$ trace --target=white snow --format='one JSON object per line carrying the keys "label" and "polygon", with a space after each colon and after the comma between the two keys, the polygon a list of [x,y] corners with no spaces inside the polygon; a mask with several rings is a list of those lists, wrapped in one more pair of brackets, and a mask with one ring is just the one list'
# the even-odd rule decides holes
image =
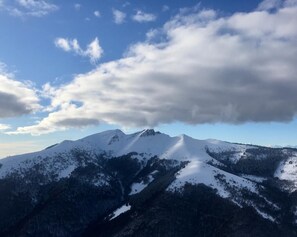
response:
{"label": "white snow", "polygon": [[148,186],[154,179],[152,176],[152,175],[147,176],[149,177],[149,178],[148,182],[145,182],[143,181],[139,183],[133,183],[131,189],[131,191],[129,195],[133,195],[138,193],[140,192]]}
{"label": "white snow", "polygon": [[97,186],[95,187],[110,186],[110,181],[109,177],[101,173],[99,173],[95,176],[97,177],[94,177],[92,181],[93,185]]}
{"label": "white snow", "polygon": [[232,162],[235,163],[236,163],[245,156],[246,146],[241,146],[239,151],[236,152],[231,158]]}
{"label": "white snow", "polygon": [[117,209],[113,212],[112,217],[110,220],[113,220],[114,219],[123,213],[124,213],[130,210],[131,208],[132,207],[128,204],[126,204],[121,207]]}
{"label": "white snow", "polygon": [[297,155],[293,156],[288,159],[280,164],[275,173],[274,176],[275,177],[279,178],[281,180],[287,180],[292,182],[294,186],[292,190],[290,191],[293,191],[297,190]]}
{"label": "white snow", "polygon": [[93,183],[96,187],[107,186],[110,184],[105,180],[99,180],[99,179],[93,182]]}
{"label": "white snow", "polygon": [[[161,158],[182,160],[183,159],[187,160],[188,159],[194,158],[205,161],[208,161],[210,158],[205,151],[205,147],[220,146],[226,149],[233,145],[225,142],[216,142],[204,140],[196,140],[185,135],[175,137],[171,137],[165,134],[161,134],[149,135],[144,136],[146,131],[139,132],[134,134],[126,135],[121,132],[117,130],[116,131],[108,133],[94,135],[86,138],[82,140],[88,144],[99,147],[103,150],[109,153],[114,156],[118,156],[130,153],[131,152],[143,153],[147,156],[152,156],[156,155]],[[109,141],[113,139],[114,135],[120,138],[115,142],[110,143]]]}
{"label": "white snow", "polygon": [[[75,168],[77,164],[69,152],[73,149],[80,149],[88,152],[90,157],[95,157],[95,154],[99,154],[104,153],[110,156],[119,156],[134,152],[139,153],[133,157],[145,162],[146,159],[153,156],[157,156],[162,159],[171,159],[191,161],[187,167],[181,171],[177,179],[171,187],[183,186],[186,182],[199,183],[203,183],[209,186],[217,189],[221,196],[225,197],[229,195],[225,188],[214,176],[218,174],[222,174],[226,176],[226,181],[230,183],[251,189],[254,189],[251,181],[222,171],[205,163],[210,162],[220,164],[220,162],[214,159],[207,154],[206,149],[219,152],[224,151],[235,151],[239,154],[236,160],[243,154],[247,147],[246,145],[241,145],[233,144],[216,140],[197,140],[185,135],[181,135],[176,137],[171,137],[165,134],[155,132],[151,130],[145,130],[137,133],[125,135],[121,130],[112,130],[92,135],[76,141],[65,141],[51,148],[38,152],[16,156],[0,160],[0,164],[4,165],[0,168],[0,178],[15,170],[24,170],[28,169],[34,165],[42,162],[46,163],[46,171],[53,171],[57,174],[59,178],[68,177]],[[132,194],[138,193],[148,185],[142,182],[133,184],[132,189]],[[52,158],[52,162],[49,161],[52,156],[57,158]],[[101,182],[97,180],[99,186]]]}
{"label": "white snow", "polygon": [[[3,159],[0,160],[2,166],[0,169],[0,178],[13,171],[13,170],[28,169],[33,165],[41,162],[49,157],[59,156],[63,157],[67,160],[72,159],[68,152],[74,149],[83,150],[92,154],[97,154],[104,153],[111,156],[119,156],[127,154],[131,152],[142,153],[142,156],[138,155],[137,159],[143,159],[155,156],[166,159],[189,160],[194,159],[205,162],[213,160],[205,151],[205,147],[210,147],[224,149],[232,149],[229,147],[235,147],[239,146],[228,143],[215,140],[197,140],[184,135],[173,137],[159,133],[151,134],[151,131],[143,130],[145,131],[127,135],[119,130],[112,130],[92,135],[76,141],[65,141],[51,148],[33,153],[15,156]],[[72,168],[67,169],[64,167],[60,169],[57,165],[54,170],[58,169],[58,177],[66,177]],[[67,165],[73,165],[74,161],[69,161]]]}
{"label": "white snow", "polygon": [[[217,190],[218,193],[221,197],[226,198],[230,197],[230,193],[227,188],[242,188],[240,189],[246,188],[252,192],[257,193],[256,185],[252,182],[248,180],[232,174],[228,173],[217,168],[200,161],[192,160],[186,167],[179,172],[177,176],[175,181],[169,186],[167,190],[172,191],[178,190],[183,187],[186,183],[195,184],[204,184]],[[223,180],[222,182],[215,176],[221,176]]]}
{"label": "white snow", "polygon": [[72,164],[73,165],[69,165],[66,169],[62,170],[59,174],[59,178],[66,178],[70,176],[72,172],[73,171],[74,171],[77,166]]}
{"label": "white snow", "polygon": [[275,222],[276,221],[275,218],[274,218],[268,214],[264,212],[259,210],[255,205],[252,205],[259,215],[266,219],[270,220],[271,222]]}
{"label": "white snow", "polygon": [[129,195],[133,195],[138,193],[142,191],[142,190],[148,186],[148,183],[146,184],[143,182],[139,183],[134,183],[131,188],[131,191]]}
{"label": "white snow", "polygon": [[240,176],[246,179],[248,179],[254,181],[258,183],[262,183],[262,182],[267,180],[267,178],[258,176],[250,175],[243,174]]}
{"label": "white snow", "polygon": [[[181,190],[186,183],[197,184],[204,184],[212,188],[216,189],[219,195],[224,198],[228,198],[232,201],[240,206],[239,200],[232,199],[230,190],[240,193],[240,190],[246,189],[254,193],[258,193],[257,188],[258,184],[266,180],[262,177],[243,175],[240,177],[224,171],[210,164],[224,166],[221,162],[211,157],[207,154],[206,149],[218,153],[228,151],[232,151],[231,161],[235,163],[240,159],[244,158],[246,150],[253,146],[236,144],[215,140],[199,140],[183,135],[173,137],[160,133],[156,133],[151,130],[146,130],[136,133],[127,135],[119,130],[112,130],[92,135],[76,141],[65,141],[51,148],[38,152],[11,157],[0,160],[0,179],[11,172],[15,171],[21,173],[37,164],[43,164],[45,168],[44,172],[50,172],[56,174],[58,178],[69,177],[78,164],[76,160],[71,154],[72,149],[82,150],[88,153],[88,159],[97,159],[96,155],[104,153],[107,157],[115,157],[127,154],[134,151],[136,154],[132,156],[145,164],[149,157],[157,156],[162,159],[173,159],[181,161],[189,161],[185,168],[179,171],[175,181],[166,189],[169,191]],[[297,190],[297,156],[294,156],[280,164],[274,176],[280,179],[293,181]],[[148,182],[141,181],[132,185],[130,195],[139,193],[153,181],[153,173],[151,173]],[[92,181],[95,186],[107,185],[109,181],[106,177],[102,177],[99,175]],[[127,211],[132,207],[125,205],[115,211],[112,219]],[[263,217],[273,221],[272,217],[268,216],[256,209]]]}
{"label": "white snow", "polygon": [[209,151],[216,153],[229,152],[233,153],[228,156],[229,161],[233,163],[236,163],[241,159],[245,158],[245,153],[247,149],[252,147],[253,146],[237,144],[233,144],[225,142],[226,143],[214,140],[207,140],[213,142],[207,147]]}

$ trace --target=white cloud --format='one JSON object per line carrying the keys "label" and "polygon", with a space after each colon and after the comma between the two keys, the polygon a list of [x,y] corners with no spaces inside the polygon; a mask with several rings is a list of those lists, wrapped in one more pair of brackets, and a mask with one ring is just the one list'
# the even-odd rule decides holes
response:
{"label": "white cloud", "polygon": [[72,42],[70,40],[63,38],[58,38],[55,40],[55,44],[57,48],[58,47],[62,49],[67,52],[71,51],[72,49]]}
{"label": "white cloud", "polygon": [[282,1],[284,0],[265,0],[259,4],[258,9],[259,10],[269,10],[278,8],[282,5]]}
{"label": "white cloud", "polygon": [[7,130],[11,128],[10,125],[4,124],[0,124],[0,132],[3,131]]}
{"label": "white cloud", "polygon": [[131,3],[127,1],[125,2],[124,2],[122,6],[125,7],[127,7],[131,5]]}
{"label": "white cloud", "polygon": [[147,40],[152,40],[156,38],[160,33],[160,31],[156,29],[150,29],[146,34],[146,35]]}
{"label": "white cloud", "polygon": [[170,7],[167,5],[163,5],[162,10],[164,12],[168,11],[169,9],[170,11]]}
{"label": "white cloud", "polygon": [[156,15],[148,13],[146,13],[142,11],[138,10],[135,15],[132,16],[132,18],[133,20],[141,23],[144,22],[148,22],[155,21],[157,19]]}
{"label": "white cloud", "polygon": [[[12,74],[7,73],[3,70],[2,63],[0,66],[0,118],[17,117],[25,114],[29,114],[41,109],[39,102],[39,98],[38,98],[36,90],[31,86],[29,82],[21,82],[14,79]],[[4,125],[0,125],[0,130],[4,129]]]}
{"label": "white cloud", "polygon": [[18,17],[27,17],[25,16],[41,17],[45,16],[59,9],[60,8],[56,5],[44,0],[24,0],[6,1],[2,0],[4,1],[1,1],[0,7],[9,13],[10,15]]}
{"label": "white cloud", "polygon": [[293,7],[297,5],[297,0],[264,0],[258,5],[257,10],[262,11],[266,11],[275,10],[279,9],[283,7]]}
{"label": "white cloud", "polygon": [[114,21],[116,24],[120,24],[124,23],[126,17],[126,13],[123,12],[116,9],[112,9],[113,17],[114,17]]}
{"label": "white cloud", "polygon": [[98,18],[102,16],[101,15],[100,11],[96,10],[95,12],[94,10],[94,16]]}
{"label": "white cloud", "polygon": [[228,123],[235,124],[249,122],[289,121],[296,117],[297,111],[297,64],[297,5],[284,5],[276,11],[255,11],[247,13],[237,13],[227,17],[220,17],[215,11],[207,10],[195,12],[183,11],[164,25],[161,33],[163,41],[155,42],[146,41],[132,46],[126,56],[121,59],[102,64],[90,72],[85,74],[77,75],[71,83],[55,87],[48,85],[43,92],[50,96],[52,110],[46,118],[32,126],[19,128],[14,133],[24,133],[41,134],[75,127],[91,125],[103,122],[129,127],[155,126],[159,124],[179,121],[190,124],[211,123]]}
{"label": "white cloud", "polygon": [[297,0],[284,0],[286,1],[282,1],[283,5],[286,7],[292,7],[293,5],[293,7],[297,5]]}
{"label": "white cloud", "polygon": [[82,5],[78,3],[74,4],[74,6],[75,10],[79,11],[81,9]]}
{"label": "white cloud", "polygon": [[92,64],[96,63],[96,61],[100,59],[103,53],[103,51],[99,43],[99,41],[97,37],[87,46],[87,47],[86,51],[84,53],[86,56],[90,58]]}
{"label": "white cloud", "polygon": [[103,53],[103,50],[100,45],[98,38],[96,37],[89,45],[88,43],[86,50],[83,50],[80,46],[77,39],[57,38],[56,38],[54,42],[56,47],[60,48],[66,52],[72,52],[77,55],[84,57],[88,57],[89,58],[91,63],[94,64],[100,59]]}

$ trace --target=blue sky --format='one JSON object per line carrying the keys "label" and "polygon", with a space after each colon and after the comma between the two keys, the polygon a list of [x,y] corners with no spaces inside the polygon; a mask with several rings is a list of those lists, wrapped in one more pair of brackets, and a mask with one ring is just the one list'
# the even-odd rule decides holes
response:
{"label": "blue sky", "polygon": [[297,59],[297,2],[293,0],[257,0],[241,1],[205,0],[200,2],[188,0],[98,1],[0,0],[0,157],[37,150],[66,139],[76,139],[108,129],[119,128],[129,132],[151,127],[171,135],[187,134],[199,139],[213,138],[230,141],[266,145],[297,145],[296,127],[297,97],[295,93],[297,86],[297,72],[295,66]]}

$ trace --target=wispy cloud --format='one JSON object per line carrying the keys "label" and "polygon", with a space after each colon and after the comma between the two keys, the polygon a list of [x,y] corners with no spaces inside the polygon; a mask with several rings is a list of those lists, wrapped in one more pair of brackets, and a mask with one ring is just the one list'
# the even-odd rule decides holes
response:
{"label": "wispy cloud", "polygon": [[70,50],[74,50],[74,45],[77,45],[78,44],[76,39],[72,40],[71,40],[64,38],[57,38],[56,40],[55,38],[55,43],[56,47],[58,47],[62,49],[67,52],[72,51]]}
{"label": "wispy cloud", "polygon": [[98,18],[102,17],[101,16],[101,15],[100,11],[96,10],[95,12],[94,10],[94,16]]}
{"label": "wispy cloud", "polygon": [[7,130],[11,128],[10,125],[4,124],[0,124],[0,132],[3,131]]}
{"label": "wispy cloud", "polygon": [[57,38],[56,38],[54,42],[56,47],[60,48],[66,52],[72,52],[77,55],[84,57],[88,57],[89,58],[91,63],[94,64],[100,59],[103,53],[103,50],[100,45],[98,38],[96,37],[91,43],[87,45],[86,49],[84,50],[81,48],[77,39]]}
{"label": "wispy cloud", "polygon": [[82,5],[78,3],[75,3],[74,6],[75,10],[79,11],[81,9]]}
{"label": "wispy cloud", "polygon": [[282,3],[281,0],[265,0],[259,4],[258,9],[259,10],[267,10],[276,9],[280,7]]}
{"label": "wispy cloud", "polygon": [[0,3],[0,7],[9,13],[10,15],[18,17],[27,17],[25,16],[41,17],[58,10],[59,8],[58,6],[47,1],[43,0],[18,0],[12,1],[2,0]]}
{"label": "wispy cloud", "polygon": [[265,11],[276,10],[282,7],[289,7],[296,6],[297,4],[297,0],[262,0],[264,1],[260,2],[257,8],[257,10],[261,11]]}
{"label": "wispy cloud", "polygon": [[168,11],[169,9],[170,11],[170,7],[167,5],[163,5],[162,10],[164,12]]}
{"label": "wispy cloud", "polygon": [[122,6],[125,7],[127,7],[131,5],[131,3],[127,1],[125,2],[124,2]]}
{"label": "wispy cloud", "polygon": [[114,22],[117,24],[121,24],[125,22],[126,15],[127,14],[123,12],[116,9],[112,9],[113,16],[114,18]]}
{"label": "wispy cloud", "polygon": [[148,22],[155,21],[157,19],[156,15],[150,13],[146,13],[140,10],[138,10],[135,15],[132,16],[132,18],[133,20],[141,23],[144,22]]}
{"label": "wispy cloud", "polygon": [[291,121],[297,114],[297,70],[296,66],[297,58],[297,4],[286,1],[275,11],[264,10],[240,13],[222,17],[215,10],[184,10],[165,24],[163,28],[156,32],[162,35],[162,41],[156,42],[147,41],[138,43],[132,46],[126,56],[121,59],[102,64],[91,72],[76,76],[70,84],[54,87],[48,84],[43,93],[50,95],[52,111],[42,121],[30,126],[18,128],[14,133],[24,133],[41,134],[69,128],[96,124],[102,122],[121,125],[127,127],[155,126],[159,124],[179,121],[190,124],[213,123],[228,123],[235,124],[248,122]]}
{"label": "wispy cloud", "polygon": [[90,58],[91,63],[96,63],[101,57],[103,53],[103,50],[100,45],[99,42],[99,41],[97,37],[86,47],[88,48],[84,51],[84,55],[85,55]]}

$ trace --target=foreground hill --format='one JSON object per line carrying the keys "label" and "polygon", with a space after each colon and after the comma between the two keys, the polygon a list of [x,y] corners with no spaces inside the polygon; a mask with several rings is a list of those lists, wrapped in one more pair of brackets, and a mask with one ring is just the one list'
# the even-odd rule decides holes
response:
{"label": "foreground hill", "polygon": [[76,141],[65,141],[39,152],[11,157],[0,160],[0,236],[297,236],[297,150],[286,148],[272,148],[230,143],[214,140],[197,140],[185,135],[173,137],[149,129],[127,135],[119,130],[108,131],[90,136]]}

